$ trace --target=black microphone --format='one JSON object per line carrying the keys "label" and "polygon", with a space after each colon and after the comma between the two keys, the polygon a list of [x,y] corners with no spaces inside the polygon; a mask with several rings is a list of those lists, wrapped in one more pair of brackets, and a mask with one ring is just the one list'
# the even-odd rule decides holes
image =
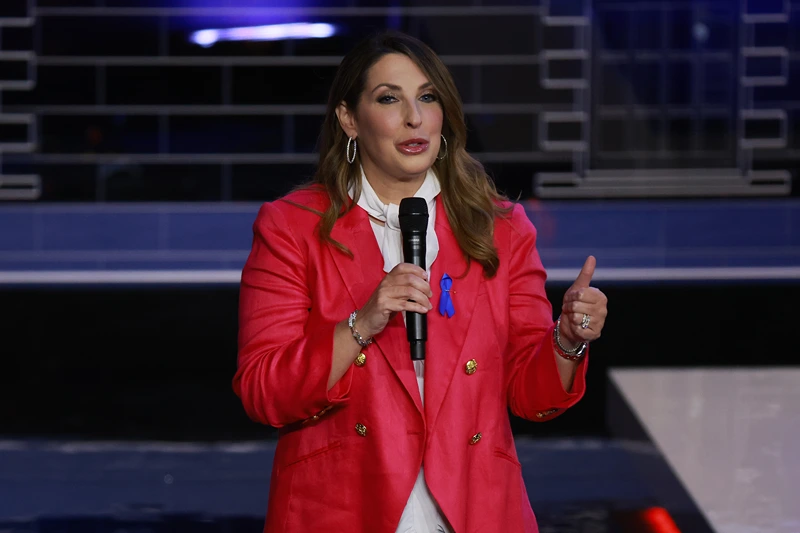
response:
{"label": "black microphone", "polygon": [[[402,234],[404,261],[426,269],[426,237],[428,222],[428,209],[426,199],[418,197],[409,197],[402,200],[399,205],[399,222]],[[407,338],[410,344],[410,354],[412,360],[425,360],[425,343],[427,339],[427,315],[408,311],[406,315]]]}

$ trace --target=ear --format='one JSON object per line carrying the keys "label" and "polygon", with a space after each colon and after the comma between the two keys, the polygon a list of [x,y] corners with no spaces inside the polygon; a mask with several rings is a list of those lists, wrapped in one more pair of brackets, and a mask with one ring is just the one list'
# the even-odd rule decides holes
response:
{"label": "ear", "polygon": [[351,138],[357,138],[358,134],[355,117],[344,101],[336,107],[336,114],[340,125],[347,136]]}

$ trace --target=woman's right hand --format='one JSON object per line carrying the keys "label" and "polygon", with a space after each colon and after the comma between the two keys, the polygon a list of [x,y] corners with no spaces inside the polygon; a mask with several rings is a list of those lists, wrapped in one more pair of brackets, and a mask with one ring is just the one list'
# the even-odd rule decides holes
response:
{"label": "woman's right hand", "polygon": [[419,267],[409,263],[398,263],[383,279],[371,296],[367,303],[359,310],[355,326],[360,335],[365,338],[373,337],[379,334],[398,311],[408,311],[426,314],[432,307],[430,300],[432,293],[427,278],[427,272]]}

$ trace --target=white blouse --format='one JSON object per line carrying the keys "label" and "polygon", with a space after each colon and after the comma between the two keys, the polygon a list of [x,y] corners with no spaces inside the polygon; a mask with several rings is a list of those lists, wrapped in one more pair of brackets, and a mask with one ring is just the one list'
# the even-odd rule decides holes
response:
{"label": "white blouse", "polygon": [[[384,270],[388,272],[403,260],[402,243],[402,236],[397,218],[398,206],[393,204],[383,204],[367,181],[362,168],[362,192],[358,205],[365,209],[371,216],[371,225],[384,259]],[[396,533],[449,533],[449,528],[425,481],[423,464],[402,514]],[[429,220],[426,246],[427,252],[426,263],[429,275],[431,265],[438,254],[438,240],[435,233],[436,197],[440,191],[440,185],[434,173],[429,170],[425,180],[415,196],[426,198],[428,204]],[[424,405],[424,385],[425,361],[413,361],[420,395]],[[384,224],[377,223],[374,219],[381,220]]]}

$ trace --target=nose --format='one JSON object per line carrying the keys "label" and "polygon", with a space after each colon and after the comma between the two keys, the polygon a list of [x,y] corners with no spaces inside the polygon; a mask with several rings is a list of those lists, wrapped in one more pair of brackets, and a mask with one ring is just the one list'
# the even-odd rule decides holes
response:
{"label": "nose", "polygon": [[414,101],[408,104],[406,113],[407,113],[406,122],[408,127],[414,129],[418,128],[421,124],[422,117],[420,111],[418,102]]}

